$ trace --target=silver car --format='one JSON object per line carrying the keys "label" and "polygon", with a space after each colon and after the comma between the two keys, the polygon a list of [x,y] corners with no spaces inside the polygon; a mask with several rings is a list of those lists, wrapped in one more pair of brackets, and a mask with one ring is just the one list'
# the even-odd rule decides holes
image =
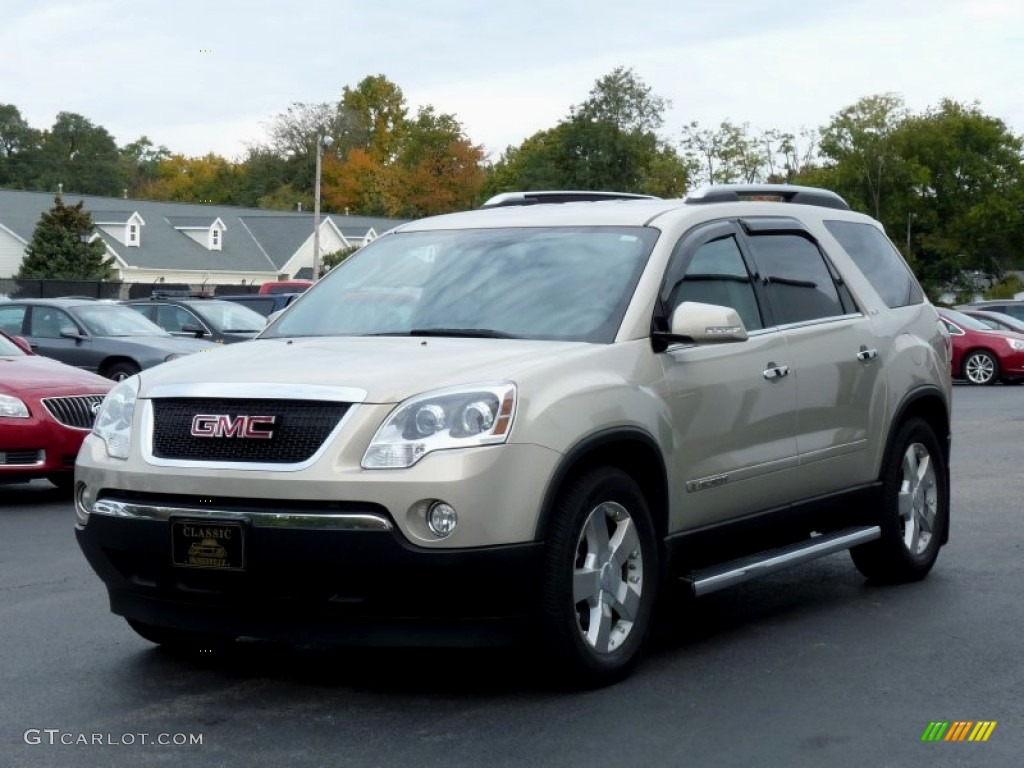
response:
{"label": "silver car", "polygon": [[216,344],[189,338],[176,338],[128,307],[102,301],[75,299],[40,299],[6,301],[0,308],[0,327],[10,334],[25,337],[35,353],[120,381],[143,370],[188,354],[218,348]]}
{"label": "silver car", "polygon": [[924,578],[949,535],[950,342],[936,312],[879,224],[824,190],[787,186],[719,187],[683,200],[614,200],[490,208],[411,222],[379,238],[332,271],[252,342],[168,364],[113,389],[77,459],[77,541],[109,590],[111,608],[144,637],[163,644],[201,647],[243,636],[365,644],[476,644],[531,638],[560,673],[588,686],[618,680],[634,666],[651,631],[657,600],[675,583],[700,596],[774,570],[846,549],[867,578],[896,582]]}

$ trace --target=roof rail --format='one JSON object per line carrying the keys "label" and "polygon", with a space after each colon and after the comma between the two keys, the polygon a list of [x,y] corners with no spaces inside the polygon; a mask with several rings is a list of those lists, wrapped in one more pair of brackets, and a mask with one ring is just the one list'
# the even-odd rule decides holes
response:
{"label": "roof rail", "polygon": [[506,192],[493,196],[484,203],[480,208],[529,205],[549,203],[584,202],[592,202],[612,200],[650,200],[659,198],[649,195],[634,193],[607,191],[564,190],[541,190],[535,191]]}
{"label": "roof rail", "polygon": [[724,184],[708,186],[686,197],[684,202],[688,204],[699,204],[759,200],[811,205],[849,211],[850,207],[842,197],[831,191],[819,188],[784,184]]}

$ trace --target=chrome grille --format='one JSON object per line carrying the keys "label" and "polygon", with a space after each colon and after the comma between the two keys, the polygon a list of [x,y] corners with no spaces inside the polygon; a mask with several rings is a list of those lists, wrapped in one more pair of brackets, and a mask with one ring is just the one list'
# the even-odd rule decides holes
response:
{"label": "chrome grille", "polygon": [[43,405],[53,418],[63,425],[74,428],[87,430],[92,428],[95,417],[104,398],[104,395],[86,395],[66,397],[46,398],[42,400]]}
{"label": "chrome grille", "polygon": [[[302,400],[210,398],[158,398],[153,400],[153,417],[154,421],[152,451],[154,457],[171,460],[295,464],[309,459],[316,453],[350,407],[348,403]],[[232,419],[248,415],[274,416],[273,436],[268,439],[240,439],[236,436],[204,437],[192,435],[193,418],[202,414],[218,414]]]}

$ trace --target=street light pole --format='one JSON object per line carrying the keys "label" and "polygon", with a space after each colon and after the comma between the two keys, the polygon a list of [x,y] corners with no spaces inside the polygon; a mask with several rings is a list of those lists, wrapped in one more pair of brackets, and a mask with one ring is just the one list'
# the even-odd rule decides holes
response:
{"label": "street light pole", "polygon": [[911,233],[912,223],[917,217],[916,213],[910,212],[912,213],[908,213],[907,221],[906,250],[905,256],[909,258],[911,254]]}
{"label": "street light pole", "polygon": [[319,279],[320,273],[320,209],[321,187],[321,171],[323,150],[334,142],[331,136],[317,136],[316,148],[315,180],[314,189],[314,222],[313,245],[313,280]]}

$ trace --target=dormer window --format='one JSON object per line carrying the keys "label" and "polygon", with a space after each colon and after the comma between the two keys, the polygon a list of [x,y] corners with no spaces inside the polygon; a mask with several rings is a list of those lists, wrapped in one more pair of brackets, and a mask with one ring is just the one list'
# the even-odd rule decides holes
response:
{"label": "dormer window", "polygon": [[126,245],[131,246],[139,246],[139,226],[135,223],[128,224],[128,233]]}
{"label": "dormer window", "polygon": [[209,246],[210,250],[221,250],[221,230],[215,226],[210,229],[210,241]]}

